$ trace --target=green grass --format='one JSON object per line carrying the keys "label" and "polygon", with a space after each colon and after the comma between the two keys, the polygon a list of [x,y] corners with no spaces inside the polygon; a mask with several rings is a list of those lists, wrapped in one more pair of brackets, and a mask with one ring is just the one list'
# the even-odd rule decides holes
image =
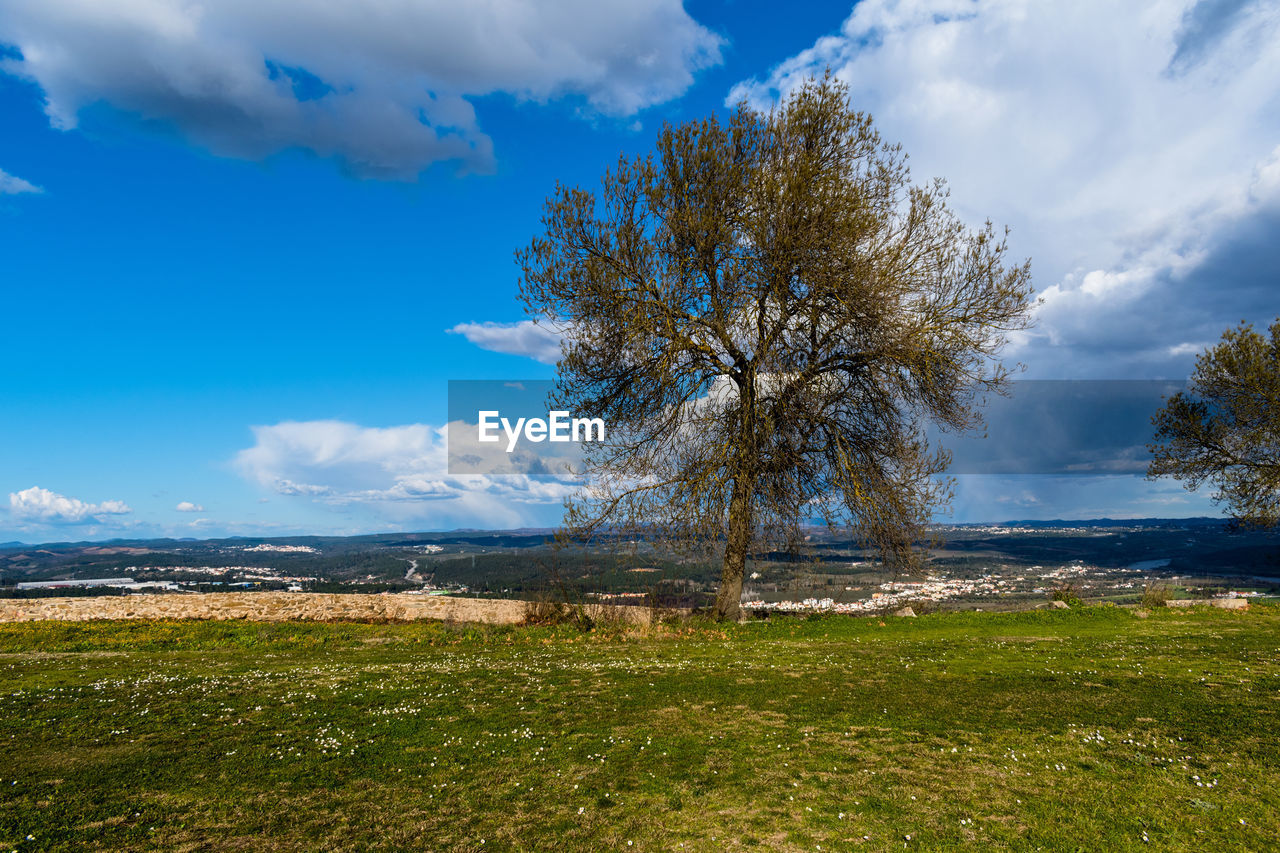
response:
{"label": "green grass", "polygon": [[1280,609],[1155,611],[1146,620],[1117,607],[1013,614],[953,613],[910,619],[787,619],[728,627],[702,626],[636,635],[618,630],[582,635],[565,628],[463,629],[437,624],[276,624],[193,622],[0,624],[0,850],[58,849],[301,850],[668,850],[757,849],[832,850],[1259,850],[1280,848]]}

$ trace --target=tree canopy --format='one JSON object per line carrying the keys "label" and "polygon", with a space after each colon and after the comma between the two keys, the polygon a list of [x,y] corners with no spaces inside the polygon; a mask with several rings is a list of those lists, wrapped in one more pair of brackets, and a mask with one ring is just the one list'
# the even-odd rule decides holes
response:
{"label": "tree canopy", "polygon": [[567,508],[566,525],[571,532],[662,537],[685,546],[723,548],[723,570],[716,608],[719,617],[737,617],[746,557],[765,543],[794,545],[813,520],[848,529],[892,560],[906,560],[933,511],[949,502],[946,453],[930,449],[923,430],[929,421],[955,431],[977,427],[982,395],[1002,390],[1009,374],[997,358],[1012,332],[1027,327],[1031,292],[1029,263],[1007,264],[1007,244],[989,223],[972,231],[950,209],[943,181],[913,186],[901,146],[882,141],[869,116],[849,107],[847,89],[829,76],[808,82],[767,114],[741,104],[725,124],[715,117],[664,128],[649,155],[621,161],[603,177],[599,194],[560,186],[544,205],[544,232],[520,252],[521,296],[531,314],[563,331],[556,405],[607,421],[609,441],[586,448],[591,486]]}
{"label": "tree canopy", "polygon": [[1182,481],[1189,491],[1209,482],[1215,489],[1214,500],[1225,505],[1238,522],[1248,526],[1272,527],[1280,520],[1280,319],[1275,320],[1264,337],[1245,322],[1225,332],[1220,342],[1200,355],[1186,390],[1173,395],[1153,418],[1155,439],[1148,449],[1154,454],[1148,469],[1148,478],[1167,476]]}

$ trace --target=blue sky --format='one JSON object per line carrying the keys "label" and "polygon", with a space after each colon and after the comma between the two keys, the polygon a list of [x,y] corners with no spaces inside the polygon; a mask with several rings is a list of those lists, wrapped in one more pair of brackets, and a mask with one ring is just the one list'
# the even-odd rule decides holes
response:
{"label": "blue sky", "polygon": [[[1014,253],[1032,257],[1039,325],[1009,352],[1036,378],[1185,378],[1198,351],[1239,319],[1264,324],[1280,313],[1280,45],[1277,3],[1211,0],[1125,4],[949,0],[801,4],[781,15],[775,3],[571,3],[493,3],[227,1],[204,9],[183,0],[11,0],[0,11],[0,234],[6,358],[0,361],[0,541],[545,525],[559,518],[559,493],[525,483],[454,481],[442,467],[447,379],[551,378],[547,340],[522,327],[513,252],[537,233],[541,203],[557,182],[590,186],[620,154],[645,152],[662,122],[697,118],[744,97],[763,108],[807,76],[832,67],[888,137],[903,141],[918,177],[947,176],[962,215],[1011,225]],[[954,519],[1212,514],[1207,497],[1136,479],[962,477]]]}

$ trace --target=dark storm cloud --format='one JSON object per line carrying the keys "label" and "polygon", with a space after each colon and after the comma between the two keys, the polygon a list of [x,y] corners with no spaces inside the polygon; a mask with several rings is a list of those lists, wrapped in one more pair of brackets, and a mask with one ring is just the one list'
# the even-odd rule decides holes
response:
{"label": "dark storm cloud", "polygon": [[[1219,339],[1225,330],[1244,320],[1258,327],[1270,324],[1280,313],[1280,209],[1274,206],[1258,210],[1217,233],[1217,241],[1189,264],[1155,269],[1132,295],[1090,300],[1077,292],[1063,294],[1069,301],[1066,306],[1048,305],[1043,313],[1058,339],[1055,351],[1039,349],[1044,356],[1036,365],[1038,375],[1185,378],[1193,368],[1196,356]],[[1024,360],[1031,361],[1034,353],[1025,353]]]}
{"label": "dark storm cloud", "polygon": [[935,442],[953,453],[949,474],[1133,475],[1145,473],[1149,456],[1145,448],[1152,436],[1151,417],[1162,406],[1165,399],[1183,388],[1182,383],[1160,381],[1028,380],[1013,382],[1009,397],[991,397],[983,408],[986,435],[933,434]]}

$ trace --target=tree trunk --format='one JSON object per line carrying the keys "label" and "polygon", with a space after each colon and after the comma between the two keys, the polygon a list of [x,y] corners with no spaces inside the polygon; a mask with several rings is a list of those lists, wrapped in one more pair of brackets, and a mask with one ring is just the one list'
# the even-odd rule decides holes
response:
{"label": "tree trunk", "polygon": [[729,526],[720,585],[715,604],[715,615],[718,620],[736,621],[741,615],[740,601],[747,554],[752,542],[752,501],[754,485],[750,477],[740,475],[735,478],[730,502],[729,517]]}

